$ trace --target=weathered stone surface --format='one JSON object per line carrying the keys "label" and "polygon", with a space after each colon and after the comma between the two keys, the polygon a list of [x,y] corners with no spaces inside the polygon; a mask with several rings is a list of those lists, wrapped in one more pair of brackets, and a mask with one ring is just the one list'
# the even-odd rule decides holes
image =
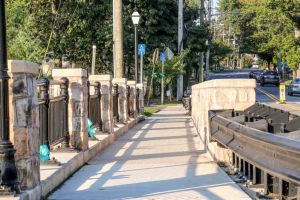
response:
{"label": "weathered stone surface", "polygon": [[127,104],[127,92],[126,88],[127,84],[127,80],[124,78],[121,78],[117,79],[113,79],[113,84],[118,84],[119,92],[119,118],[120,122],[125,123],[127,123],[128,119]]}
{"label": "weathered stone surface", "polygon": [[16,150],[15,157],[21,189],[24,190],[33,188],[39,184],[39,178],[40,174],[39,169],[39,114],[36,81],[35,77],[38,73],[38,65],[24,61],[8,61],[8,72],[11,79],[9,79],[9,93],[10,127],[11,132],[10,136]]}
{"label": "weathered stone surface", "polygon": [[130,111],[134,112],[132,113],[131,114],[131,118],[132,116],[136,118],[137,116],[136,101],[136,82],[134,81],[128,81],[127,83],[130,87],[130,96],[129,101]]}
{"label": "weathered stone surface", "polygon": [[86,150],[88,147],[87,121],[88,115],[88,99],[87,76],[87,71],[84,69],[53,69],[52,74],[54,80],[59,80],[64,77],[67,77],[69,80],[69,91],[68,89],[69,94],[68,119],[69,126],[70,140],[71,145],[75,148],[81,150]]}
{"label": "weathered stone surface", "polygon": [[93,75],[89,76],[89,78],[90,81],[96,81],[100,82],[101,86],[101,112],[102,124],[103,132],[112,133],[113,133],[113,122],[112,95],[112,76],[110,75]]}
{"label": "weathered stone surface", "polygon": [[25,190],[34,188],[39,182],[40,178],[39,168],[40,162],[39,157],[35,156],[36,157],[32,156],[30,157],[26,157],[18,160],[18,162],[16,162],[16,166],[19,170],[18,171],[18,176],[20,183],[21,190]]}
{"label": "weathered stone surface", "polygon": [[208,110],[216,110],[229,109],[242,110],[254,104],[256,99],[255,90],[256,85],[255,80],[244,79],[240,79],[232,80],[229,79],[225,80],[217,80],[207,81],[203,83],[192,86],[192,116],[193,120],[201,138],[204,142],[212,156],[218,158],[218,160],[228,161],[229,158],[226,153],[226,149],[219,148],[215,142],[210,142],[210,130],[208,114]]}
{"label": "weathered stone surface", "polygon": [[140,114],[143,115],[144,115],[144,89],[143,84],[140,83],[136,85],[136,88],[139,88],[139,93],[140,91],[139,95],[139,99],[140,103],[139,102],[140,108]]}

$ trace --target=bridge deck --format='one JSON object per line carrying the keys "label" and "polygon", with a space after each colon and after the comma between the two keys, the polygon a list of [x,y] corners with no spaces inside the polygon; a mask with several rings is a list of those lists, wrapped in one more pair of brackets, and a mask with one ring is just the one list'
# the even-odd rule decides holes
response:
{"label": "bridge deck", "polygon": [[74,200],[95,199],[185,199],[210,199],[217,200],[226,199],[230,200],[235,199],[250,199],[211,159],[204,151],[204,146],[197,136],[190,117],[185,116],[186,111],[181,107],[168,107],[157,114],[141,123],[127,133],[102,153],[98,155],[76,173],[63,185],[54,193],[48,199],[70,199]]}

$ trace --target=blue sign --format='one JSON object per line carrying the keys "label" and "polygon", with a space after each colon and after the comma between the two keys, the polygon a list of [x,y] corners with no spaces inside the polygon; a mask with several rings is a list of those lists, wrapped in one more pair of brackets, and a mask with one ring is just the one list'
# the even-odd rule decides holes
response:
{"label": "blue sign", "polygon": [[160,60],[164,62],[165,60],[166,62],[166,55],[163,51],[160,55]]}
{"label": "blue sign", "polygon": [[140,56],[144,56],[146,52],[146,45],[144,44],[139,44],[138,47],[138,53]]}

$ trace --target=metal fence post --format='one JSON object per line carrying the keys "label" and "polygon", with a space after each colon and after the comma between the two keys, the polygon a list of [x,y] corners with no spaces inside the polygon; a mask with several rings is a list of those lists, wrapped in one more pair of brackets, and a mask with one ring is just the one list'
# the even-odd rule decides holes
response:
{"label": "metal fence post", "polygon": [[96,83],[95,81],[94,94],[97,95],[98,99],[99,107],[99,117],[98,121],[99,120],[98,122],[99,126],[99,130],[103,131],[101,130],[103,130],[102,127],[103,123],[102,125],[102,120],[101,113],[102,115],[101,110],[101,92],[100,87],[101,89],[101,83],[97,81]]}
{"label": "metal fence post", "polygon": [[127,92],[127,112],[129,117],[133,117],[131,116],[130,101],[130,86],[128,85],[126,86]]}
{"label": "metal fence post", "polygon": [[140,111],[140,103],[139,96],[140,90],[138,87],[136,90],[136,103],[137,117],[139,115]]}
{"label": "metal fence post", "polygon": [[68,90],[69,84],[69,80],[66,78],[64,77],[60,79],[62,82],[62,84],[60,84],[60,95],[64,97],[64,102],[65,106],[63,106],[64,108],[63,113],[64,111],[64,127],[65,137],[63,142],[62,145],[63,148],[69,148],[70,146],[70,137],[68,123],[68,111],[69,97]]}
{"label": "metal fence post", "polygon": [[119,114],[118,105],[119,107],[118,98],[119,94],[118,89],[118,84],[114,84],[113,87],[113,112],[114,122],[119,122]]}
{"label": "metal fence post", "polygon": [[48,121],[49,97],[49,81],[47,78],[43,78],[38,81],[37,85],[39,88],[40,93],[39,96],[39,106],[40,126],[39,128],[40,132],[40,140],[41,144],[39,145],[47,145],[50,150],[49,136]]}

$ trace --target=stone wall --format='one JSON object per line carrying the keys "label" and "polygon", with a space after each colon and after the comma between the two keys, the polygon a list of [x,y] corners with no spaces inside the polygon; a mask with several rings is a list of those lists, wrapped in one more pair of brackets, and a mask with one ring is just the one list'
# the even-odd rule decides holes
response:
{"label": "stone wall", "polygon": [[119,100],[119,119],[120,122],[126,124],[128,120],[127,102],[127,88],[126,90],[127,83],[127,79],[123,78],[116,78],[114,79],[113,80],[113,84],[118,84],[119,96],[118,100]]}
{"label": "stone wall", "polygon": [[219,160],[224,160],[224,161],[229,159],[227,152],[216,144],[215,142],[211,142],[209,121],[208,114],[208,110],[219,110],[228,109],[243,110],[251,105],[255,104],[256,99],[256,95],[255,90],[256,84],[255,80],[245,79],[221,79],[217,80],[213,80],[192,86],[192,117],[196,128],[202,141],[204,142],[207,149],[211,155]]}
{"label": "stone wall", "polygon": [[24,61],[10,60],[8,63],[8,73],[10,77],[9,82],[9,90],[10,136],[16,150],[15,156],[16,166],[18,171],[18,175],[21,190],[24,190],[33,188],[39,183],[40,175],[39,166],[40,168],[39,157],[39,148],[40,144],[39,139],[39,108],[36,88],[36,79],[35,79],[39,72],[39,66],[36,64]]}
{"label": "stone wall", "polygon": [[55,69],[51,72],[54,80],[59,80],[63,77],[67,77],[69,80],[69,104],[68,109],[70,141],[72,147],[79,150],[88,150],[88,135],[87,130],[88,108],[88,104],[87,71],[84,69]]}
{"label": "stone wall", "polygon": [[96,81],[100,82],[101,86],[101,116],[103,128],[103,132],[108,133],[113,133],[113,121],[112,94],[112,76],[110,75],[90,75],[89,78],[90,81]]}

